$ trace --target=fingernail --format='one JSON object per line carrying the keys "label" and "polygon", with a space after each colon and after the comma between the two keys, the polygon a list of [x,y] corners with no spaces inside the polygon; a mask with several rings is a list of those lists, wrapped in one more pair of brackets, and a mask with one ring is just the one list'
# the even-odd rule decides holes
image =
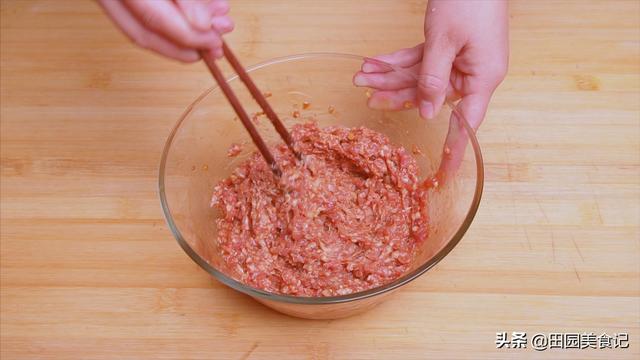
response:
{"label": "fingernail", "polygon": [[366,79],[360,74],[356,74],[353,80],[354,85],[359,86],[366,86]]}
{"label": "fingernail", "polygon": [[363,72],[367,73],[370,72],[374,72],[376,68],[377,67],[373,64],[368,63],[364,63],[361,68]]}
{"label": "fingernail", "polygon": [[434,107],[432,103],[425,100],[421,100],[420,103],[420,115],[424,118],[429,120],[433,118],[434,116]]}
{"label": "fingernail", "polygon": [[214,17],[211,22],[213,27],[219,32],[223,33],[231,31],[233,28],[233,23],[230,18],[226,17]]}

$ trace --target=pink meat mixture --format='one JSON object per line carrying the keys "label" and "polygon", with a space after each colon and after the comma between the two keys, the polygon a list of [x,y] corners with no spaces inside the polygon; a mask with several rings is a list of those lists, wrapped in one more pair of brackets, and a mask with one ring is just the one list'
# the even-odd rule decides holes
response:
{"label": "pink meat mixture", "polygon": [[230,177],[220,182],[215,188],[211,204],[219,209],[218,228],[218,247],[228,274],[247,285],[271,292],[299,296],[331,296],[344,295],[373,288],[394,281],[408,270],[420,242],[424,241],[428,232],[426,192],[419,187],[416,161],[405,148],[392,145],[385,135],[363,127],[349,129],[333,126],[321,129],[314,123],[293,126],[292,136],[303,160],[298,162],[284,144],[275,147],[273,153],[283,173],[279,179],[275,176],[258,152],[237,168]]}
{"label": "pink meat mixture", "polygon": [[242,151],[243,149],[242,145],[237,143],[232,143],[227,152],[227,156],[230,157],[235,157],[239,155]]}

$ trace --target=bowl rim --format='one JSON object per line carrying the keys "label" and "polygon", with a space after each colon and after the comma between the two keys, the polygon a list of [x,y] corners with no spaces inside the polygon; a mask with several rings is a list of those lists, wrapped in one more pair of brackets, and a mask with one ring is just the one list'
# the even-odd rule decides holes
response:
{"label": "bowl rim", "polygon": [[[364,291],[341,296],[321,297],[304,297],[276,294],[249,286],[228,276],[222,272],[216,269],[194,251],[183,237],[172,217],[165,191],[165,171],[168,155],[175,136],[183,122],[200,102],[208,95],[219,87],[212,86],[199,95],[184,111],[172,129],[164,145],[159,170],[158,190],[162,208],[165,218],[170,229],[180,246],[193,261],[219,281],[228,286],[247,295],[270,301],[298,304],[313,305],[344,303],[368,298],[389,292],[409,283],[417,278],[433,267],[449,254],[460,241],[470,226],[478,210],[482,195],[484,183],[484,167],[482,153],[473,128],[469,124],[454,104],[448,103],[452,110],[464,126],[473,149],[476,163],[476,183],[474,195],[464,220],[456,232],[441,250],[424,263],[409,273],[387,284]],[[249,72],[271,65],[286,62],[314,58],[339,58],[363,61],[372,59],[367,57],[352,54],[325,52],[314,52],[278,57],[245,68]],[[407,71],[373,58],[373,60],[401,72]],[[239,76],[235,75],[226,79],[227,83],[234,80]]]}

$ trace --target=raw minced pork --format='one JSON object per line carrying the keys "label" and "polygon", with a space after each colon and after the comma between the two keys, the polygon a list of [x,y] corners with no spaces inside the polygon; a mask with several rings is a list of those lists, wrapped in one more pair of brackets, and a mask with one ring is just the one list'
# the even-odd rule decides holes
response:
{"label": "raw minced pork", "polygon": [[303,155],[300,162],[283,143],[272,150],[283,176],[277,178],[259,153],[255,153],[215,187],[211,204],[219,210],[217,243],[226,273],[247,285],[275,293],[299,296],[331,296],[344,295],[369,289],[391,282],[407,271],[420,243],[425,240],[428,232],[426,192],[419,185],[416,161],[404,147],[395,146],[382,134],[364,127],[352,128],[333,126],[321,129],[314,123],[294,125],[291,133],[297,150]]}

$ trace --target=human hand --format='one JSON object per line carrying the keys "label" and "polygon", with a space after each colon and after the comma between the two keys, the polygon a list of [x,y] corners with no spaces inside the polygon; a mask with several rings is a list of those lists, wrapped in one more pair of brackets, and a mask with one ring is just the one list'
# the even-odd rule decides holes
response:
{"label": "human hand", "polygon": [[[460,99],[456,111],[475,129],[479,127],[483,119],[493,92],[505,77],[508,64],[508,17],[506,1],[484,1],[430,0],[427,7],[424,26],[425,42],[414,47],[400,50],[390,54],[377,56],[373,58],[390,64],[405,71],[392,71],[389,67],[372,60],[365,60],[360,71],[354,77],[354,84],[375,89],[368,101],[369,106],[376,109],[401,110],[418,106],[422,118],[432,119],[440,110],[446,98],[452,101]],[[445,149],[450,153],[441,168],[454,169],[459,165],[467,139],[459,134],[464,131],[460,124],[454,123],[455,117],[453,112]]]}
{"label": "human hand", "polygon": [[139,46],[171,58],[184,62],[194,62],[200,59],[199,51],[203,50],[211,52],[214,57],[219,58],[223,57],[221,35],[233,30],[234,24],[228,15],[229,6],[226,0],[97,0],[113,22],[124,32],[127,37]]}
{"label": "human hand", "polygon": [[402,68],[416,75],[413,79],[402,76],[374,62],[366,61],[354,78],[354,83],[358,86],[366,86],[375,89],[369,101],[370,107],[400,110],[405,109],[408,101],[419,105],[420,115],[425,118],[432,118],[440,110],[447,95],[453,100],[460,98],[459,108],[465,118],[475,129],[480,125],[493,92],[506,75],[508,60],[508,18],[506,1],[477,1],[431,0],[428,5],[425,20],[425,42],[412,48],[403,49],[387,55],[381,55],[374,58]]}

